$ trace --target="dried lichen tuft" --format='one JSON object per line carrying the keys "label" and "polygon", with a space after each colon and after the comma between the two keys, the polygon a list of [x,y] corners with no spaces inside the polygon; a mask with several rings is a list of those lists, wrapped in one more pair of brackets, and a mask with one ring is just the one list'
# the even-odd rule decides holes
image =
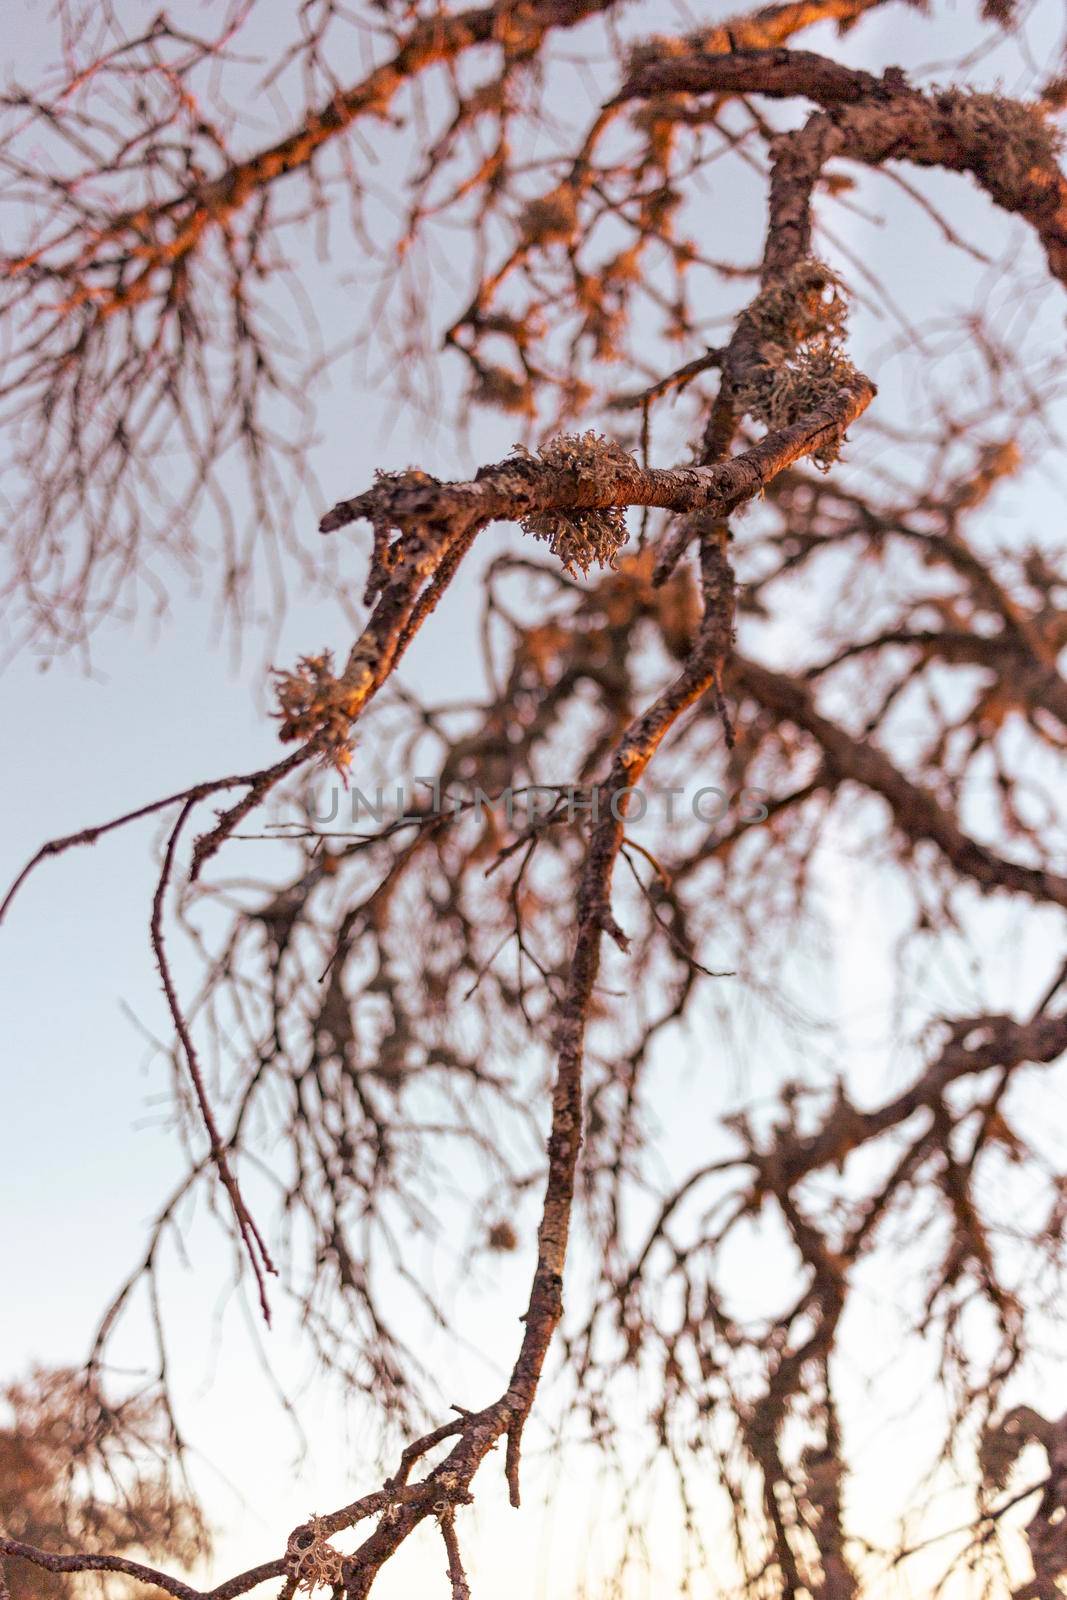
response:
{"label": "dried lichen tuft", "polygon": [[683,35],[668,36],[654,35],[647,38],[634,41],[629,47],[624,64],[624,77],[629,78],[638,75],[647,68],[656,66],[667,59],[679,57],[704,47],[699,35],[687,37]]}
{"label": "dried lichen tuft", "polygon": [[471,403],[494,407],[511,413],[532,416],[535,408],[532,386],[529,382],[515,375],[505,367],[495,364],[479,363],[469,393]]}
{"label": "dried lichen tuft", "polygon": [[990,163],[1000,185],[1011,188],[1024,183],[1034,167],[1047,168],[1055,164],[1063,141],[1062,137],[1046,118],[1043,106],[1005,98],[997,94],[951,89],[937,94],[938,110],[946,116],[956,136]]}
{"label": "dried lichen tuft", "polygon": [[[521,521],[522,530],[547,543],[568,573],[587,573],[594,563],[613,569],[618,565],[619,553],[628,536],[625,509],[619,505],[600,508],[555,509],[532,513]],[[586,484],[606,486],[614,482],[620,467],[632,472],[634,460],[618,443],[590,430],[578,435],[560,435],[539,448],[536,458],[548,466],[573,472]],[[526,458],[535,459],[521,446],[516,447],[517,453]]]}
{"label": "dried lichen tuft", "polygon": [[1060,74],[1049,79],[1042,91],[1040,99],[1040,105],[1047,113],[1055,115],[1067,108],[1067,74]]}
{"label": "dried lichen tuft", "polygon": [[[844,354],[827,343],[813,348],[800,348],[792,360],[779,367],[773,367],[761,389],[761,418],[771,430],[780,429],[815,410],[833,394],[837,393],[855,377],[855,368]],[[835,444],[813,458],[822,465],[828,465],[837,455],[839,447]]]}
{"label": "dried lichen tuft", "polygon": [[328,1543],[325,1520],[313,1515],[304,1526],[295,1530],[288,1541],[285,1562],[288,1575],[295,1581],[297,1589],[309,1592],[320,1586],[339,1587],[342,1582],[343,1555]]}
{"label": "dried lichen tuft", "polygon": [[822,338],[838,339],[844,336],[847,308],[840,281],[829,266],[813,257],[803,257],[787,272],[764,288],[741,314],[740,320],[761,339],[787,350],[806,341]]}
{"label": "dried lichen tuft", "polygon": [[1017,441],[1010,439],[980,446],[975,466],[970,476],[959,485],[954,495],[954,503],[960,507],[975,507],[987,500],[1001,480],[1017,473],[1023,463],[1023,455]]}
{"label": "dried lichen tuft", "polygon": [[[748,332],[758,352],[758,360],[751,362],[733,391],[737,404],[771,431],[786,427],[813,411],[856,379],[856,370],[842,348],[847,311],[839,280],[825,264],[813,258],[804,258],[778,280],[765,287],[740,317],[741,325]],[[840,443],[835,439],[813,452],[812,461],[826,470],[839,455]]]}
{"label": "dried lichen tuft", "polygon": [[574,235],[577,225],[577,196],[573,185],[564,183],[545,195],[531,199],[524,204],[518,218],[518,229],[524,244],[539,245],[570,239]]}
{"label": "dried lichen tuft", "polygon": [[978,1459],[983,1485],[1000,1492],[1007,1486],[1016,1463],[1029,1443],[1034,1441],[1045,1442],[1050,1430],[1046,1419],[1030,1407],[1018,1405],[998,1420],[990,1420],[985,1427],[979,1445]]}
{"label": "dried lichen tuft", "polygon": [[295,671],[273,669],[277,707],[273,715],[281,720],[280,737],[283,742],[317,740],[323,760],[344,773],[351,761],[350,728],[362,700],[361,689],[334,676],[332,654],[326,650],[320,656],[301,657]]}

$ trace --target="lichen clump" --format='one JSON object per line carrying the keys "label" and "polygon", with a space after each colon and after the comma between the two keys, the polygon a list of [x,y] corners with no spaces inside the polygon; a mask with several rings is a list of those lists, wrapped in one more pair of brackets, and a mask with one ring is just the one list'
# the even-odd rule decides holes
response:
{"label": "lichen clump", "polygon": [[478,363],[469,393],[471,403],[492,407],[516,414],[532,416],[535,410],[533,391],[529,382],[516,376],[505,367],[490,363]]}
{"label": "lichen clump", "polygon": [[1055,165],[1063,142],[1062,136],[1047,119],[1042,105],[1007,99],[995,93],[972,92],[964,89],[949,89],[937,94],[937,107],[947,117],[955,134],[972,150],[977,149],[990,164],[1001,186],[1012,188],[1024,183],[1034,166],[1047,169]]}
{"label": "lichen clump", "polygon": [[[611,569],[617,569],[620,551],[628,537],[625,508],[619,505],[593,508],[552,509],[532,513],[520,521],[523,531],[547,543],[568,574],[587,573],[594,562]],[[582,482],[606,487],[616,479],[620,467],[631,473],[634,466],[632,457],[618,443],[590,430],[578,435],[560,435],[539,448],[536,457],[519,445],[515,451],[526,459],[536,459],[553,468],[576,472]]]}
{"label": "lichen clump", "polygon": [[[804,258],[778,280],[765,287],[741,316],[740,323],[755,345],[759,358],[747,366],[744,376],[735,386],[734,397],[739,407],[772,432],[787,427],[820,406],[856,379],[856,370],[843,349],[847,307],[838,279],[825,264],[813,258]],[[840,453],[840,442],[836,437],[812,453],[816,465],[827,470]]]}
{"label": "lichen clump", "polygon": [[512,1224],[508,1220],[504,1219],[493,1223],[488,1229],[486,1240],[488,1248],[494,1252],[505,1253],[516,1251],[518,1245],[518,1236]]}
{"label": "lichen clump", "polygon": [[342,1582],[343,1555],[328,1543],[325,1520],[312,1514],[304,1527],[296,1529],[289,1539],[286,1552],[286,1567],[288,1575],[295,1580],[296,1588],[310,1593],[318,1586],[339,1587]]}
{"label": "lichen clump", "polygon": [[364,696],[361,686],[349,684],[334,675],[332,653],[325,650],[321,655],[300,658],[295,671],[273,669],[277,707],[273,715],[281,720],[280,737],[283,742],[316,740],[326,763],[345,773],[351,761],[350,728]]}
{"label": "lichen clump", "polygon": [[539,245],[568,240],[574,235],[577,226],[578,204],[576,191],[570,183],[563,183],[547,194],[532,198],[523,205],[518,220],[518,229],[523,242],[529,245]]}

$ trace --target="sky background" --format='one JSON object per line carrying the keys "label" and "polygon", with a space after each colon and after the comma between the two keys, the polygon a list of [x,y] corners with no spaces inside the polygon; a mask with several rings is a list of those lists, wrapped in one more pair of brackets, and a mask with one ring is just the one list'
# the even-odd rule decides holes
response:
{"label": "sky background", "polygon": [[[0,1323],[0,1378],[83,1358],[105,1299],[136,1263],[151,1214],[182,1165],[165,1118],[168,1072],[141,1034],[168,1034],[146,931],[160,830],[151,821],[44,865],[24,887],[0,935],[0,1059],[2,1063],[0,1220],[6,1285]],[[43,840],[102,820],[211,774],[256,768],[276,755],[274,726],[265,715],[264,654],[284,663],[329,641],[342,653],[347,636],[337,605],[294,594],[281,636],[273,645],[250,628],[240,662],[220,632],[210,597],[174,589],[171,616],[158,629],[148,618],[98,631],[89,672],[78,661],[17,659],[0,682],[5,729],[0,878],[5,884]],[[330,1392],[312,1383],[300,1404],[309,1450],[300,1464],[263,1372],[251,1329],[238,1302],[225,1300],[230,1259],[214,1228],[193,1224],[190,1268],[171,1263],[168,1294],[177,1392],[219,1533],[216,1578],[279,1552],[279,1532],[374,1485],[375,1444],[358,1417],[345,1422]],[[378,466],[421,465],[453,474],[502,453],[514,426],[487,417],[473,454],[456,448],[446,395],[437,430],[410,416],[391,419],[380,392],[351,389],[342,370],[324,404],[315,466],[327,500],[360,490]],[[596,1486],[577,1464],[550,1524],[537,1512],[507,1513],[492,1464],[478,1482],[477,1536],[465,1540],[477,1593],[522,1599],[556,1591],[554,1575],[595,1554],[611,1525],[590,1525]],[[958,258],[947,258],[934,226],[884,184],[876,191],[881,227],[838,212],[833,228],[863,260],[878,265],[915,318],[975,303],[981,276]],[[860,1032],[883,1014],[893,992],[883,908],[861,902],[845,862],[838,882],[836,982],[843,1008]],[[840,43],[821,29],[803,41],[874,67],[952,59],[973,32],[973,5],[960,2],[925,23],[898,5],[879,11]],[[467,618],[474,577],[461,578],[404,666],[406,683],[460,696],[473,686]],[[14,3],[5,12],[6,73],[30,80],[54,45],[49,5]],[[427,1536],[388,1569],[374,1592],[389,1600],[445,1588],[439,1543]],[[920,185],[935,201],[952,191],[953,215],[975,231],[999,230],[997,249],[1019,237],[967,187],[940,175],[923,175]],[[306,1362],[284,1313],[270,1339],[272,1360],[292,1385],[309,1376]],[[1035,68],[1046,67],[1062,21],[1057,0],[1036,8],[1028,36]],[[994,981],[1009,1000],[1034,953],[1018,942],[990,955]],[[1027,479],[1027,500],[1010,508],[1021,529],[1061,515],[1058,500]],[[316,303],[324,325],[342,325],[351,312],[350,292],[322,273]],[[133,1371],[147,1359],[146,1326],[138,1313],[119,1339],[121,1358]],[[477,1328],[483,1341],[515,1325],[491,1297],[478,1303]],[[1063,311],[1041,296],[1031,312],[1061,338]],[[1000,62],[1008,90],[1023,87],[1024,67],[1015,53]],[[913,374],[875,371],[903,405]],[[354,541],[342,559],[354,592],[362,584],[362,561]],[[907,1472],[910,1421],[885,1460]],[[654,1593],[668,1593],[671,1556],[661,1549]],[[456,1374],[490,1388],[485,1368],[461,1360]],[[727,6],[694,7],[701,23],[725,17]],[[870,352],[891,335],[873,325],[863,331]],[[504,1298],[520,1297],[524,1266]],[[311,512],[300,536],[318,541]],[[179,981],[194,969],[180,960]]]}

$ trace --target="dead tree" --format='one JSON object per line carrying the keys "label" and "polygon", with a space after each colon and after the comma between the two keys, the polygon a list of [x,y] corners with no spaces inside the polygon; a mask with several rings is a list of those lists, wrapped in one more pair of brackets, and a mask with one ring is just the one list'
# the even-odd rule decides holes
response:
{"label": "dead tree", "polygon": [[[409,1430],[397,1470],[355,1500],[280,1537],[273,1559],[208,1591],[228,1600],[268,1580],[360,1598],[414,1529],[436,1522],[453,1597],[464,1597],[463,1510],[496,1446],[517,1507],[523,1437],[551,1354],[556,1387],[611,1462],[621,1394],[652,1394],[648,1457],[670,1462],[693,1567],[722,1592],[844,1600],[915,1551],[872,1548],[846,1510],[854,1460],[838,1385],[867,1283],[893,1284],[904,1331],[935,1360],[945,1468],[970,1490],[971,1522],[952,1554],[1006,1595],[999,1527],[1022,1506],[1032,1570],[1015,1595],[1052,1597],[1067,1572],[1063,1421],[1030,1403],[1041,1343],[1061,1301],[1067,1174],[1049,1131],[1053,1071],[1067,1047],[1062,767],[1067,721],[1063,552],[1054,539],[998,534],[995,508],[1055,448],[1060,353],[1028,365],[989,321],[952,332],[973,366],[917,418],[897,416],[850,353],[848,317],[895,299],[820,238],[820,218],[882,174],[935,219],[946,261],[977,251],[923,188],[935,168],[984,195],[987,248],[1021,230],[1057,294],[1067,285],[1067,186],[1058,155],[1063,61],[1020,100],[970,80],[971,56],[946,88],[880,60],[859,68],[794,42],[829,21],[860,44],[880,0],[795,0],[693,31],[647,37],[639,10],[593,0],[521,0],[462,11],[381,0],[358,17],[316,0],[271,71],[303,104],[289,132],[257,145],[223,109],[255,11],[238,4],[212,39],[160,17],[135,38],[102,7],[62,14],[66,68],[58,80],[7,95],[6,199],[28,210],[32,230],[5,262],[5,400],[17,481],[9,530],[12,637],[83,646],[96,620],[216,540],[235,611],[259,547],[289,543],[305,445],[284,408],[312,421],[314,388],[276,336],[276,279],[307,309],[307,288],[285,257],[294,230],[315,219],[380,267],[352,338],[377,338],[409,399],[443,333],[442,362],[465,372],[466,403],[519,417],[528,443],[466,477],[388,472],[321,518],[335,546],[352,524],[371,528],[364,616],[344,662],[315,649],[275,679],[283,756],[271,767],[205,781],[45,847],[29,866],[152,814],[171,818],[149,927],[173,1022],[175,1091],[202,1154],[160,1210],[144,1260],[103,1317],[91,1371],[195,1188],[213,1194],[268,1307],[275,1256],[320,1356]],[[529,1252],[529,1296],[505,1387],[452,1416],[426,1414],[428,1382],[385,1311],[401,1219],[433,1228],[429,1175],[461,1150],[468,1250]],[[829,848],[846,844],[899,911],[899,1036],[911,1046],[910,1081],[863,1086],[839,1055],[810,1072],[802,1042]],[[476,570],[483,604],[463,625],[486,686],[476,705],[426,705],[401,686],[397,669],[458,575]],[[923,975],[985,945],[1011,909],[1059,940],[1015,1010],[947,977],[931,1004]],[[747,1046],[738,994],[780,1028],[798,1063],[762,1105],[728,1105],[715,1063]],[[680,1040],[706,1070],[707,1157],[664,1181],[655,1175],[655,1115],[677,1098]],[[370,827],[319,813],[323,774],[348,776],[341,803],[398,770],[424,775],[415,803]],[[415,142],[400,232],[383,245],[366,143],[386,131]],[[462,227],[475,287],[441,319],[418,304],[441,226]],[[713,197],[717,161],[752,168],[760,258],[736,259]],[[244,829],[284,836],[289,876],[252,887],[222,875]],[[730,1260],[776,1238],[782,1274],[758,1311],[740,1310]],[[113,1570],[110,1554],[40,1550],[5,1535],[0,1552],[52,1571]],[[179,995],[167,943],[189,931],[202,940],[204,986]],[[267,1126],[281,1231],[246,1202]],[[578,59],[597,91],[585,126],[565,116],[555,89]],[[700,1511],[710,1481],[734,1528],[730,1556],[709,1552]],[[233,522],[219,485],[242,459],[252,508],[248,534]],[[1024,22],[1009,2],[985,0],[989,38],[1007,50]],[[120,1570],[185,1600],[208,1600],[182,1579],[125,1561]],[[179,444],[185,477],[160,480],[160,452]],[[592,1266],[575,1279],[567,1251],[576,1227]],[[621,1488],[622,1528],[633,1532],[632,1460]],[[931,347],[911,330],[904,357],[925,371]],[[546,546],[493,545],[504,522]],[[1025,1446],[1045,1460],[1039,1481],[1018,1478]],[[706,342],[714,294],[725,337]]]}

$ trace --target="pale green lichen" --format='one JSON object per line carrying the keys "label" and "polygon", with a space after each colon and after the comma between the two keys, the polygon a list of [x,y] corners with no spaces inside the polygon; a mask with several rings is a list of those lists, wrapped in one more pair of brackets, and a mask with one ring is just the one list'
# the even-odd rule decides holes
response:
{"label": "pale green lichen", "polygon": [[[757,353],[733,389],[737,406],[772,432],[788,426],[819,408],[857,378],[856,370],[843,349],[847,307],[839,280],[823,262],[805,257],[779,278],[765,287],[740,316],[740,331],[747,334]],[[826,470],[839,455],[840,442],[835,438],[820,446],[811,456],[816,465]]]}
{"label": "pale green lichen", "polygon": [[351,760],[350,732],[352,723],[366,695],[362,680],[353,682],[334,676],[332,654],[325,650],[321,655],[301,657],[294,671],[273,668],[277,708],[273,714],[281,723],[279,734],[283,742],[315,740],[325,763],[345,773]]}
{"label": "pale green lichen", "polygon": [[297,1590],[310,1593],[319,1587],[332,1587],[335,1591],[342,1585],[344,1556],[329,1543],[327,1535],[328,1525],[326,1519],[312,1515],[304,1526],[295,1530],[288,1541],[285,1560],[287,1574]]}
{"label": "pale green lichen", "polygon": [[[625,508],[619,505],[596,508],[551,509],[532,513],[520,521],[523,531],[546,543],[568,573],[587,573],[594,562],[611,569],[618,567],[619,553],[628,536]],[[632,472],[634,460],[618,443],[590,430],[578,435],[560,435],[538,448],[536,457],[519,445],[516,453],[527,459],[536,459],[550,467],[576,473],[582,481],[607,486],[622,468]]]}

